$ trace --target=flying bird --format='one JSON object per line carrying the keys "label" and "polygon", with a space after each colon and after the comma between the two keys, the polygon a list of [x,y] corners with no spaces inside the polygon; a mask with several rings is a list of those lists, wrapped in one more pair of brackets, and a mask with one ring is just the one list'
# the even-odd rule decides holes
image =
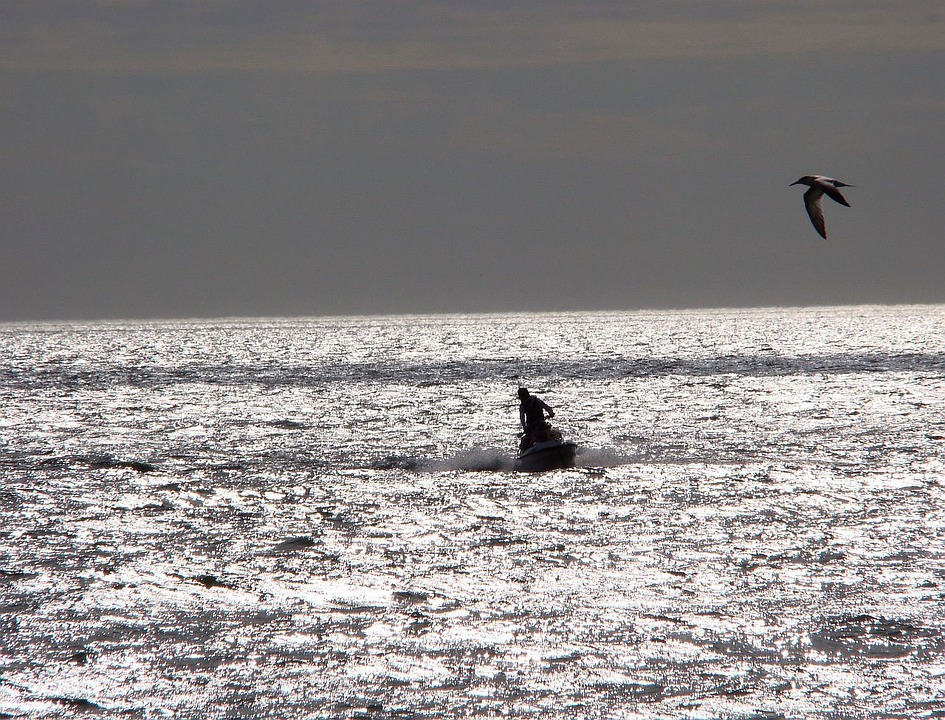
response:
{"label": "flying bird", "polygon": [[825,194],[837,203],[851,207],[838,188],[853,186],[829,177],[814,175],[806,175],[790,185],[802,184],[809,187],[803,196],[806,209],[813,226],[824,239],[827,237],[821,199]]}

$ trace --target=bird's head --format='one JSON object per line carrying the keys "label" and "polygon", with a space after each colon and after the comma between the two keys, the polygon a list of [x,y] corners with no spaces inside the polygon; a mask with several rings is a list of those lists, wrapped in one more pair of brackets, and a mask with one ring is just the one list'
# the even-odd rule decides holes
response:
{"label": "bird's head", "polygon": [[809,176],[804,176],[800,178],[796,181],[790,184],[790,186],[801,184],[810,186],[812,182],[816,179],[812,176],[808,175]]}

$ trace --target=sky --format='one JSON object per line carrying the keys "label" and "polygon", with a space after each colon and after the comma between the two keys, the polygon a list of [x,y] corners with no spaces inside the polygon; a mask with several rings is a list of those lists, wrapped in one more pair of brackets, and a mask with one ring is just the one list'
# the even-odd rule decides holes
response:
{"label": "sky", "polygon": [[[618,1],[418,0],[0,0],[0,321],[587,310],[945,302],[945,4],[938,0],[626,0]],[[799,176],[821,173],[848,182],[849,209],[824,199],[828,240],[819,238],[805,215]]]}

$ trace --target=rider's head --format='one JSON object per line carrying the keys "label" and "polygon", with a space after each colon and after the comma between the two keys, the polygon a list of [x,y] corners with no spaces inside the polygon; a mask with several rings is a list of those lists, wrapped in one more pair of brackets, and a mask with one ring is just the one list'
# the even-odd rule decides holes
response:
{"label": "rider's head", "polygon": [[518,390],[518,397],[522,400],[526,400],[530,396],[528,390],[521,386]]}

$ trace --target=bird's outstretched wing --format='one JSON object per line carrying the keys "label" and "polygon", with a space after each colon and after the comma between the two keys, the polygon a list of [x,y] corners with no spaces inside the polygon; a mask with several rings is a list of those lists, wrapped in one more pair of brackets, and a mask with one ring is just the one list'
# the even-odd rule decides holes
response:
{"label": "bird's outstretched wing", "polygon": [[825,221],[821,203],[821,199],[823,194],[823,190],[816,186],[811,186],[803,195],[806,210],[813,225],[822,238],[826,239],[826,234]]}
{"label": "bird's outstretched wing", "polygon": [[[833,184],[824,183],[822,189],[831,199],[840,204],[845,206],[850,207],[848,202],[837,187]],[[848,187],[846,184],[840,184],[844,187]]]}

